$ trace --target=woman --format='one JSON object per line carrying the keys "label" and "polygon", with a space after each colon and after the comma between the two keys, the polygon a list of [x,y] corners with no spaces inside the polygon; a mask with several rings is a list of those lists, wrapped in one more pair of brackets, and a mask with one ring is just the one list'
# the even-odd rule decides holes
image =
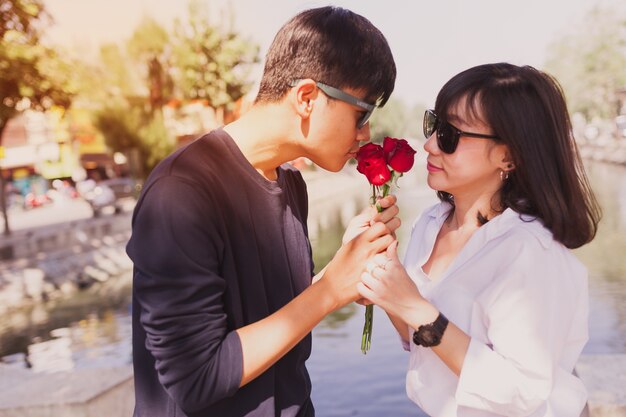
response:
{"label": "woman", "polygon": [[586,268],[568,251],[594,239],[600,212],[589,186],[573,138],[571,125],[561,89],[553,78],[531,67],[503,63],[477,66],[454,76],[439,92],[434,110],[426,112],[424,119],[429,187],[436,190],[441,202],[428,210],[414,224],[403,267],[398,260],[395,242],[385,254],[374,257],[358,285],[362,296],[386,310],[411,356],[406,380],[408,396],[431,416],[580,416],[586,401],[586,390],[572,370],[588,338],[588,296]]}

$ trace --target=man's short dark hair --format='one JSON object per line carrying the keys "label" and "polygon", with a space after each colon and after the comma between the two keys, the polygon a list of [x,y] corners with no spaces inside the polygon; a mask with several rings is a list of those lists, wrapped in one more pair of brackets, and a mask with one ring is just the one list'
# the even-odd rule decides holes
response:
{"label": "man's short dark hair", "polygon": [[256,102],[276,102],[283,98],[293,80],[309,78],[339,88],[350,88],[364,91],[366,100],[384,105],[394,89],[396,70],[395,64],[390,48],[383,34],[367,19],[349,10],[337,7],[329,6],[304,11],[294,17],[280,29],[269,48]]}

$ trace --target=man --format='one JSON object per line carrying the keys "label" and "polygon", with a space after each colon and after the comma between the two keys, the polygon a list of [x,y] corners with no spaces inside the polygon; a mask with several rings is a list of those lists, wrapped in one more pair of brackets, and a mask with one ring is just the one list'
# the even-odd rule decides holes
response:
{"label": "man", "polygon": [[369,141],[369,126],[367,121],[376,104],[384,105],[393,89],[396,72],[392,54],[383,35],[365,18],[340,8],[326,7],[305,11],[293,18],[279,31],[268,53],[258,96],[252,108],[237,121],[208,134],[167,158],[150,174],[133,216],[133,234],[126,251],[134,262],[133,307],[133,348],[137,417],[184,416],[228,417],[233,416],[313,416],[310,381],[305,365],[311,346],[310,330],[328,313],[359,298],[356,285],[366,260],[388,247],[399,224],[394,197],[380,201],[385,210],[380,214],[368,213],[363,226],[348,232],[356,237],[344,244],[327,267],[312,280],[313,268],[307,229],[307,191],[299,171],[285,163],[303,156],[329,171],[339,171],[358,149],[359,141]]}

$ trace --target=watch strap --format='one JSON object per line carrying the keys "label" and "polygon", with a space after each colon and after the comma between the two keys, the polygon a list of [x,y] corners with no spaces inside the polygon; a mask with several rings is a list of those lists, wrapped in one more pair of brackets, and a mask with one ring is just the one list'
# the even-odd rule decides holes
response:
{"label": "watch strap", "polygon": [[442,337],[447,327],[449,320],[440,312],[436,319],[432,323],[421,325],[413,334],[413,341],[417,346],[431,347],[439,345]]}

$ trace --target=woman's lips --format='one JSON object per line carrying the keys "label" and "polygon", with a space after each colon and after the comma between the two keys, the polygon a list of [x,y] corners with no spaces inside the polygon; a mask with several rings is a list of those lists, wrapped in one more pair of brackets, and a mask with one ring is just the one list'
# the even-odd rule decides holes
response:
{"label": "woman's lips", "polygon": [[432,172],[431,173],[443,171],[443,169],[434,165],[429,162],[427,162],[427,168],[428,172]]}

